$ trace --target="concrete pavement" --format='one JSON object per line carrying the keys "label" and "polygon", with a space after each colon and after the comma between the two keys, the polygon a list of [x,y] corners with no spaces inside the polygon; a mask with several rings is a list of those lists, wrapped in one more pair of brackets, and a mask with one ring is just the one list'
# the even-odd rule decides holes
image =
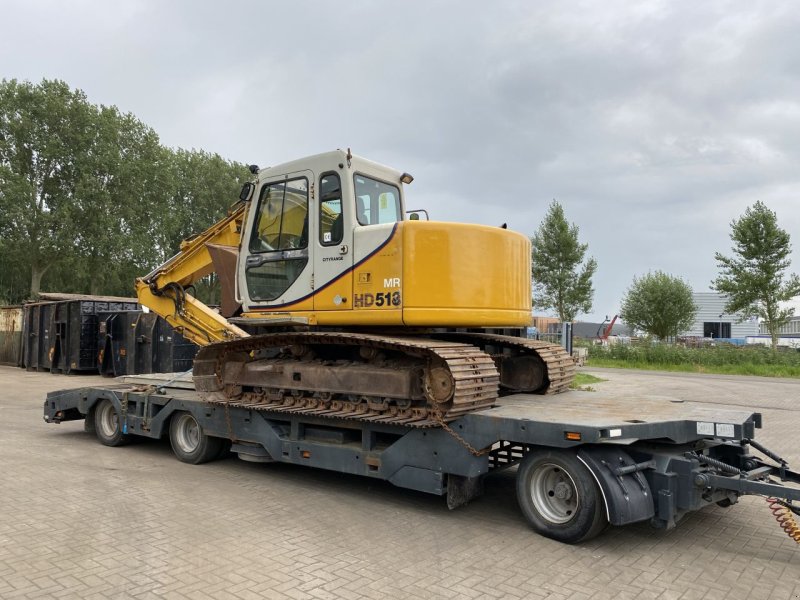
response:
{"label": "concrete pavement", "polygon": [[[489,476],[486,495],[463,508],[448,512],[443,498],[397,489],[386,483],[287,465],[246,463],[233,458],[200,466],[182,464],[173,457],[167,442],[144,441],[122,448],[105,448],[83,430],[81,421],[49,426],[42,421],[42,405],[46,391],[102,383],[101,378],[53,376],[0,366],[0,598],[299,598],[549,598],[555,600],[570,598],[737,598],[798,600],[800,596],[800,548],[781,531],[761,498],[747,498],[729,510],[714,506],[686,517],[673,532],[658,532],[644,524],[608,530],[599,538],[579,546],[568,546],[537,536],[529,529],[515,503],[513,471]],[[675,395],[689,402],[746,405],[763,412],[765,426],[757,438],[800,466],[800,382],[745,381],[736,378],[688,377],[607,370],[597,374],[609,381],[593,385],[635,398],[640,393]]]}

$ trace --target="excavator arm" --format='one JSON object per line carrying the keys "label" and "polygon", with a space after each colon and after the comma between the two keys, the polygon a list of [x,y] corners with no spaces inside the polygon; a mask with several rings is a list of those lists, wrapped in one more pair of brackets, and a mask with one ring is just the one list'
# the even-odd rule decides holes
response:
{"label": "excavator arm", "polygon": [[187,339],[201,346],[216,342],[248,337],[248,333],[232,324],[220,314],[186,292],[186,288],[213,272],[222,270],[216,266],[224,255],[234,256],[239,246],[247,202],[240,202],[231,209],[228,215],[203,232],[182,242],[179,253],[174,256],[145,276],[136,280],[136,291],[140,303],[161,316]]}

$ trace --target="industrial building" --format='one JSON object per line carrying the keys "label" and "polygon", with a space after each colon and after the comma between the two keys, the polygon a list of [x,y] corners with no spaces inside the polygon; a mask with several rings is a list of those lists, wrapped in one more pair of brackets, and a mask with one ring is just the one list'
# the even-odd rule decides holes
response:
{"label": "industrial building", "polygon": [[[783,326],[779,330],[779,335],[783,337],[800,338],[800,316],[794,316]],[[769,335],[769,331],[768,331],[765,323],[761,323],[759,331],[760,335]]]}
{"label": "industrial building", "polygon": [[713,292],[693,292],[693,299],[698,309],[696,314],[695,321],[691,328],[680,335],[691,337],[699,337],[717,339],[744,339],[750,336],[756,336],[759,332],[759,326],[757,318],[745,319],[740,314],[730,314],[725,312],[726,296]]}

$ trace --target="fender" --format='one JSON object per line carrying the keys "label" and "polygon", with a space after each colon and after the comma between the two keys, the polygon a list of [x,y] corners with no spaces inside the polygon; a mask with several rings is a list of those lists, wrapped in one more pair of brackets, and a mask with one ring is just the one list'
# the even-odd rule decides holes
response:
{"label": "fender", "polygon": [[615,526],[644,521],[654,516],[655,512],[653,497],[648,482],[639,470],[620,473],[626,467],[636,468],[637,463],[621,448],[611,447],[585,446],[580,449],[577,454],[579,460],[589,469],[599,486],[605,503],[608,522]]}

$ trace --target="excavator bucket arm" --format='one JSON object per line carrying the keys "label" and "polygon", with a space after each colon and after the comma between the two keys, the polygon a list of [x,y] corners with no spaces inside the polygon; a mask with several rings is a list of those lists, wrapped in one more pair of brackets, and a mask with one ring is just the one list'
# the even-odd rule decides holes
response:
{"label": "excavator bucket arm", "polygon": [[161,316],[186,338],[201,346],[216,342],[247,337],[248,333],[231,323],[223,316],[186,292],[186,288],[213,272],[218,272],[224,287],[228,287],[229,296],[224,303],[230,311],[230,285],[232,281],[231,266],[235,265],[247,203],[241,202],[232,208],[228,215],[201,233],[182,242],[180,252],[145,276],[136,280],[136,291],[140,303]]}

